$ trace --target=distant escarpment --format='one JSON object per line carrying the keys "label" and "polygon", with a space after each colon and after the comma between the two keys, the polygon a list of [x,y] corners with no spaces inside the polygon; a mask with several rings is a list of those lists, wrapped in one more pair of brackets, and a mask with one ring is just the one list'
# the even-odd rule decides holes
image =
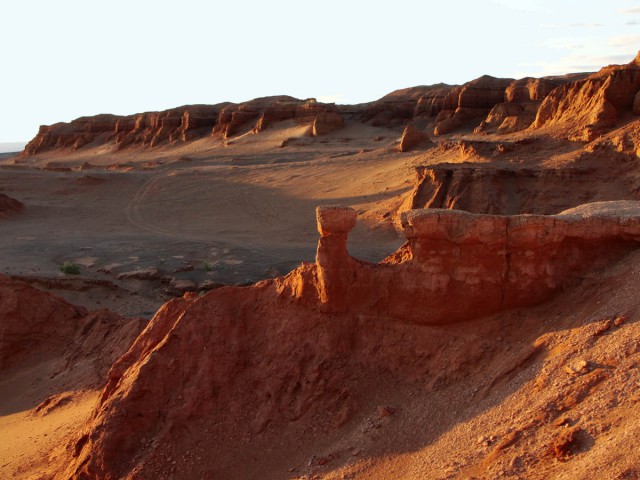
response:
{"label": "distant escarpment", "polygon": [[476,133],[509,133],[527,128],[534,119],[539,105],[556,87],[585,76],[585,73],[560,77],[526,78],[516,80],[508,78],[497,78],[486,75],[460,86],[441,84],[397,90],[374,102],[364,105],[361,119],[378,126],[401,125],[407,122],[421,120],[428,122],[436,136],[453,132],[465,126],[475,129]]}
{"label": "distant escarpment", "polygon": [[[259,133],[275,122],[293,119],[311,126],[317,119],[320,125],[315,133],[322,134],[336,128],[341,122],[334,116],[341,116],[335,105],[316,102],[314,99],[300,100],[287,96],[260,98],[238,104],[232,103],[225,103],[214,105],[197,105],[185,106],[159,112],[150,112],[126,116],[119,116],[106,114],[89,117],[82,117],[67,123],[59,123],[49,126],[41,126],[37,136],[26,145],[24,152],[27,156],[54,150],[69,150],[73,151],[89,146],[96,146],[104,144],[113,144],[119,149],[135,146],[148,147],[185,142],[212,135],[225,139],[250,131]],[[329,112],[332,116],[326,117]]]}
{"label": "distant escarpment", "polygon": [[287,96],[264,97],[241,103],[224,103],[213,105],[191,105],[158,112],[150,112],[127,116],[103,115],[79,118],[71,122],[41,127],[37,135],[25,148],[24,155],[28,156],[54,150],[73,151],[91,146],[110,145],[118,149],[130,147],[149,147],[186,142],[213,135],[223,140],[251,132],[257,134],[279,122],[293,120],[308,126],[310,135],[324,135],[340,129],[348,122],[359,122],[374,126],[395,129],[400,133],[407,124],[417,125],[428,135],[444,135],[460,131],[481,134],[507,134],[529,129],[534,130],[555,127],[559,135],[574,140],[591,141],[628,114],[640,115],[640,62],[637,58],[629,64],[606,67],[594,74],[583,73],[537,78],[497,78],[485,75],[462,85],[440,84],[414,87],[395,91],[373,102],[355,105],[324,104],[313,99],[301,100]]}

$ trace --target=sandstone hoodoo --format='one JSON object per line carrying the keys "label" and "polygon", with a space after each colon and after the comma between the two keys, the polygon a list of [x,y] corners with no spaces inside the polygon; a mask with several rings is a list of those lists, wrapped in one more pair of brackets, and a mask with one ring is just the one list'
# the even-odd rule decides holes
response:
{"label": "sandstone hoodoo", "polygon": [[[119,478],[134,474],[151,477],[171,463],[170,455],[196,447],[199,442],[220,446],[219,455],[232,455],[222,444],[227,437],[249,438],[268,429],[305,435],[299,429],[307,418],[326,426],[325,435],[337,435],[356,408],[352,393],[364,371],[376,371],[379,379],[392,375],[408,379],[430,365],[431,360],[398,362],[392,347],[380,349],[379,328],[390,346],[403,339],[404,349],[433,349],[440,337],[407,325],[448,324],[469,320],[494,312],[543,302],[594,267],[601,267],[638,248],[640,240],[640,208],[637,202],[609,202],[589,205],[554,216],[486,216],[446,210],[415,210],[403,215],[408,244],[378,265],[360,261],[347,254],[347,237],[357,218],[354,209],[334,206],[317,208],[317,217],[320,236],[316,264],[302,266],[285,277],[259,283],[248,288],[226,287],[201,296],[191,295],[171,301],[162,308],[127,353],[115,363],[91,421],[74,446],[64,477]],[[228,475],[244,478],[242,466],[181,461],[185,476]],[[239,440],[235,448],[243,448],[248,440]],[[247,423],[236,423],[235,418],[251,418]]]}

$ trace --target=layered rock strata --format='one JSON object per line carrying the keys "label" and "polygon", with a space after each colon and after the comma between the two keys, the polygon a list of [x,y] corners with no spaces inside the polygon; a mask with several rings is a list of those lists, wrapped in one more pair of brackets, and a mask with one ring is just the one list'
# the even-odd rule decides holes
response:
{"label": "layered rock strata", "polygon": [[319,130],[334,130],[341,127],[341,117],[335,105],[316,102],[314,99],[300,100],[287,96],[259,98],[239,104],[223,103],[215,105],[194,105],[181,107],[159,112],[150,112],[127,116],[103,115],[79,118],[68,123],[59,123],[49,126],[41,126],[36,137],[26,145],[24,155],[34,155],[54,150],[74,151],[86,147],[112,144],[118,149],[137,146],[142,147],[154,147],[162,145],[185,142],[212,135],[219,136],[226,139],[238,134],[252,131],[257,133],[263,131],[275,122],[293,119],[311,126],[320,114]]}
{"label": "layered rock strata", "polygon": [[[594,167],[573,167],[560,169],[491,167],[470,163],[453,164],[443,163],[437,165],[416,167],[416,183],[401,210],[409,210],[423,208],[434,208],[462,210],[474,213],[511,215],[524,213],[541,214],[553,214],[589,202],[617,200],[621,198],[637,199],[637,187],[627,183],[624,177],[609,169],[598,170]],[[483,150],[479,144],[475,151]]]}
{"label": "layered rock strata", "polygon": [[635,98],[640,88],[640,64],[635,60],[628,64],[606,67],[582,80],[563,85],[555,89],[545,98],[537,112],[532,128],[539,129],[545,127],[556,126],[569,129],[569,138],[577,140],[590,141],[617,124],[618,120],[626,114],[633,112]]}

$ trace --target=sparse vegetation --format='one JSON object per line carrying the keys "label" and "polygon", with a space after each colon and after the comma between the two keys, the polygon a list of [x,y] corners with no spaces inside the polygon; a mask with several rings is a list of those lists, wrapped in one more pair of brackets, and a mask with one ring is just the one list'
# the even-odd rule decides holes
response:
{"label": "sparse vegetation", "polygon": [[67,275],[76,275],[80,274],[80,266],[77,264],[68,262],[64,262],[60,269],[61,272]]}
{"label": "sparse vegetation", "polygon": [[210,272],[212,269],[212,264],[209,262],[205,260],[203,264],[203,268],[206,272]]}

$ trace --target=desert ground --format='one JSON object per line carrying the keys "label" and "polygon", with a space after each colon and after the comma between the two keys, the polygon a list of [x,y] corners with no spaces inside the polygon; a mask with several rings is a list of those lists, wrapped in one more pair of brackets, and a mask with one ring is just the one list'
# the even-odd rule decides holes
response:
{"label": "desert ground", "polygon": [[[640,273],[640,60],[606,68],[597,73],[523,81],[484,77],[459,87],[420,87],[395,92],[372,104],[342,107],[280,97],[214,108],[215,126],[202,126],[203,105],[130,119],[99,116],[43,128],[25,150],[0,156],[0,478],[191,479],[349,479],[640,478],[637,448],[640,347],[638,280]],[[175,129],[170,136],[158,117]]]}

